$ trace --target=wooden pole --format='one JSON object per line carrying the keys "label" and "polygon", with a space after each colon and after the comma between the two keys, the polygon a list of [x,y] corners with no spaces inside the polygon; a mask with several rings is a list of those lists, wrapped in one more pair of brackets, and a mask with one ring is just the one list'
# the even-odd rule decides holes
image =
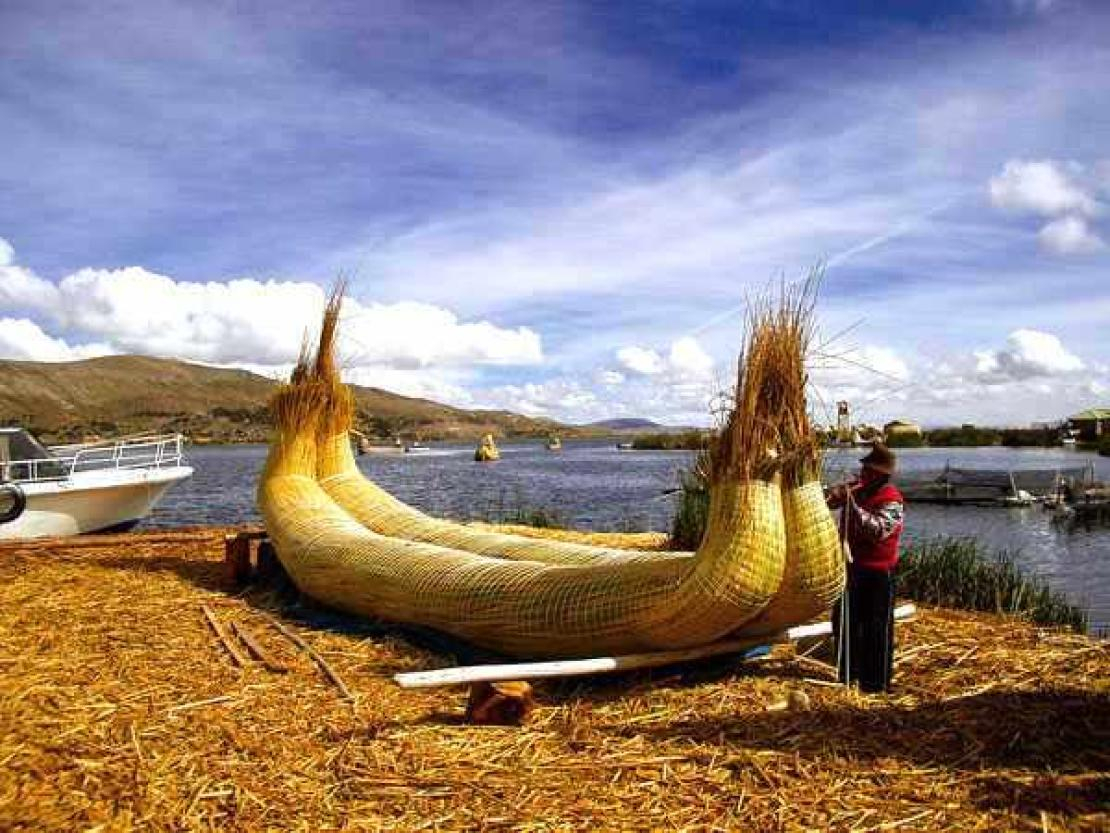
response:
{"label": "wooden pole", "polygon": [[344,682],[324,658],[297,634],[268,613],[262,612],[263,616],[280,632],[302,649],[318,666],[324,674],[336,687],[345,699],[353,703],[356,699]]}
{"label": "wooden pole", "polygon": [[[832,634],[831,622],[819,622],[812,624],[793,627],[786,631],[764,637],[728,640],[688,649],[585,659],[468,666],[395,674],[393,680],[404,688],[420,688],[475,683],[589,675],[663,666],[686,661],[743,652],[757,646],[795,641],[804,638]],[[895,619],[905,619],[917,612],[913,603],[898,606],[894,613]]]}
{"label": "wooden pole", "polygon": [[236,665],[240,667],[247,667],[248,659],[237,646],[213,612],[206,604],[202,604],[201,608],[204,616],[222,644]]}

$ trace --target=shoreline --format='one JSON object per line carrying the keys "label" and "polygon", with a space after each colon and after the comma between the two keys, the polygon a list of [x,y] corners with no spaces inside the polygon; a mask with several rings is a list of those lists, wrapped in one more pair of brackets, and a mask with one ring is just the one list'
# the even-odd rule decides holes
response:
{"label": "shoreline", "polygon": [[[235,588],[223,577],[223,535],[239,526],[186,529],[0,545],[0,760],[0,827],[36,829],[123,828],[142,818],[146,829],[336,827],[353,818],[405,830],[434,817],[446,828],[536,826],[576,829],[660,827],[831,828],[898,826],[908,829],[1106,829],[1110,733],[1110,643],[1001,617],[928,608],[899,629],[894,693],[869,697],[833,684],[829,666],[784,647],[759,662],[716,661],[612,677],[537,685],[537,712],[523,729],[460,726],[466,689],[400,690],[389,679],[393,672],[454,664],[442,644],[430,644],[403,629],[291,602],[265,587]],[[290,671],[276,675],[254,662],[236,669],[204,619],[202,604],[222,621],[248,628]],[[324,655],[357,698],[353,706],[271,627],[262,614],[276,615]]]}

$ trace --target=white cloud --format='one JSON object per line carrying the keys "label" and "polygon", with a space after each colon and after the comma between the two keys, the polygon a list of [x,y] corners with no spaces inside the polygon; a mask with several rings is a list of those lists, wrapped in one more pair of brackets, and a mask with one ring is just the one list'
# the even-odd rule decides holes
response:
{"label": "white cloud", "polygon": [[622,367],[634,373],[644,375],[655,375],[661,373],[665,370],[665,364],[662,357],[655,351],[637,346],[628,346],[618,349],[616,356]]}
{"label": "white cloud", "polygon": [[534,364],[543,360],[540,336],[528,328],[504,329],[487,322],[461,322],[453,312],[428,304],[405,302],[387,305],[377,304],[363,305],[351,300],[344,323],[349,354],[346,359],[354,364],[368,363],[406,369],[434,366],[486,364]]}
{"label": "white cloud", "polygon": [[911,373],[907,364],[892,348],[878,345],[863,345],[840,351],[831,352],[827,357],[817,357],[812,375],[820,385],[832,389],[839,387],[852,388],[883,387],[900,384],[909,380]]}
{"label": "white cloud", "polygon": [[1049,160],[1028,161],[1013,159],[1005,163],[1001,173],[990,179],[989,188],[991,201],[997,207],[1012,210],[1029,212],[1049,217],[1070,213],[1090,216],[1099,212],[1100,206],[1077,179],[1083,174],[1083,168],[1075,163],[1066,163]]}
{"label": "white cloud", "polygon": [[26,310],[31,311],[53,308],[57,300],[57,289],[53,284],[37,276],[30,270],[15,264],[15,249],[4,239],[0,237],[0,311]]}
{"label": "white cloud", "polygon": [[617,349],[616,359],[623,368],[633,373],[645,376],[657,376],[665,373],[673,381],[688,380],[692,377],[698,379],[703,379],[711,374],[714,366],[714,360],[701,346],[697,339],[691,336],[685,336],[677,339],[671,343],[669,351],[665,357],[655,350],[638,346],[628,346]]}
{"label": "white cloud", "polygon": [[[245,279],[202,283],[180,281],[136,267],[112,270],[82,269],[54,284],[17,265],[0,266],[0,300],[6,308],[32,310],[70,338],[80,336],[110,345],[114,351],[158,355],[216,364],[284,365],[294,361],[305,330],[317,322],[326,296],[319,286],[306,282]],[[407,302],[389,304],[365,303],[350,297],[345,304],[345,324],[341,346],[344,363],[398,369],[487,365],[534,364],[544,360],[539,334],[525,327],[503,328],[486,321],[462,321],[452,311],[428,304]]]}
{"label": "white cloud", "polygon": [[601,370],[597,375],[597,381],[601,384],[611,386],[619,385],[623,383],[626,377],[620,372],[612,370]]}
{"label": "white cloud", "polygon": [[712,373],[714,362],[711,356],[707,354],[695,338],[688,336],[676,340],[672,343],[668,359],[668,364],[675,372],[704,378]]}
{"label": "white cloud", "polygon": [[976,352],[976,374],[987,383],[996,383],[1073,373],[1084,369],[1084,363],[1079,357],[1068,351],[1055,335],[1031,329],[1021,329],[1010,334],[1005,347],[1000,350]]}
{"label": "white cloud", "polygon": [[7,359],[47,362],[63,362],[110,354],[114,352],[109,346],[101,344],[91,344],[72,347],[63,340],[48,335],[35,323],[28,319],[0,318],[0,358]]}
{"label": "white cloud", "polygon": [[1063,255],[1092,253],[1105,248],[1105,243],[1090,227],[1086,219],[1077,215],[1066,215],[1046,224],[1038,234],[1038,240],[1043,247],[1052,252]]}
{"label": "white cloud", "polygon": [[432,369],[409,370],[380,366],[357,366],[345,369],[343,376],[345,381],[352,384],[383,389],[406,396],[450,404],[459,407],[471,407],[474,400],[460,378],[451,372]]}

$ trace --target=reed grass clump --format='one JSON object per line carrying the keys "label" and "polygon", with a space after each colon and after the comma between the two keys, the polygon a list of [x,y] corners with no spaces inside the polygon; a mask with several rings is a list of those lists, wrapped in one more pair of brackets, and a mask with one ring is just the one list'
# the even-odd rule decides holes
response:
{"label": "reed grass clump", "polygon": [[1005,550],[992,554],[976,539],[963,537],[936,537],[911,545],[902,554],[898,571],[899,593],[914,600],[945,607],[1018,616],[1035,624],[1061,626],[1080,633],[1086,632],[1089,618],[1083,608],[1071,603],[1064,593],[1052,589],[1044,579],[1027,573],[1017,562],[1013,553]]}
{"label": "reed grass clump", "polygon": [[680,472],[675,511],[671,527],[671,547],[680,550],[695,550],[702,542],[709,517],[710,497],[708,478],[709,456],[707,451],[702,451],[696,459],[693,466],[688,470]]}

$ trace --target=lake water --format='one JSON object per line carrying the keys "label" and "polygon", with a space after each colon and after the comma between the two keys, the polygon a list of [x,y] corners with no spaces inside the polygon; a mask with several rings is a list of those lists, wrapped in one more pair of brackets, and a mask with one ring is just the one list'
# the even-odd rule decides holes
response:
{"label": "lake water", "polygon": [[[433,515],[461,519],[499,519],[523,508],[543,508],[574,527],[598,530],[633,529],[668,530],[675,498],[664,493],[676,485],[679,473],[691,464],[690,452],[618,452],[611,441],[565,442],[563,452],[550,453],[537,442],[501,445],[502,459],[496,463],[475,464],[472,445],[442,445],[420,454],[362,456],[358,463],[365,474],[401,499]],[[907,537],[913,540],[940,534],[975,536],[992,546],[1016,551],[1018,559],[1090,610],[1094,628],[1110,627],[1110,527],[1074,528],[1052,522],[1050,514],[1038,506],[1014,508],[912,504],[907,509]],[[204,524],[235,524],[260,521],[253,495],[266,452],[265,446],[192,447],[187,455],[196,472],[191,480],[170,491],[143,526],[164,527]],[[999,469],[1075,467],[1092,463],[1098,478],[1110,482],[1110,458],[1064,449],[906,449],[898,454],[904,471],[942,468],[947,462],[956,467]],[[860,451],[833,451],[826,462],[830,471],[855,468]]]}

